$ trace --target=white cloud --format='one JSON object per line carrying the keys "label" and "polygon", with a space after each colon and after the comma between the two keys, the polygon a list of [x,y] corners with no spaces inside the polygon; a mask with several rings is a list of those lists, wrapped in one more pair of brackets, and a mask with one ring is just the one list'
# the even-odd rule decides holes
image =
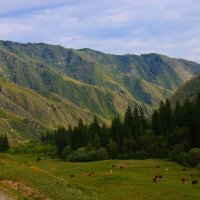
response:
{"label": "white cloud", "polygon": [[132,53],[137,53],[135,54],[154,52],[165,54],[174,57],[190,58],[200,62],[200,53],[199,49],[200,43],[200,28],[199,26],[200,16],[199,10],[200,6],[200,0],[164,0],[166,1],[155,0],[151,1],[147,0],[103,0],[99,1],[87,0],[82,1],[80,0],[24,0],[7,0],[0,2],[0,39],[17,41],[22,42],[45,42],[62,45],[66,47],[75,48],[82,48],[87,47],[107,52],[119,54]]}

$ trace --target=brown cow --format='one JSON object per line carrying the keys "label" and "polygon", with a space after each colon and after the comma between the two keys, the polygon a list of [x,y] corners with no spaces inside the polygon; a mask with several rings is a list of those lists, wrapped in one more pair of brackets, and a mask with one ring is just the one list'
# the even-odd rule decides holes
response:
{"label": "brown cow", "polygon": [[76,176],[72,174],[71,176],[70,174],[70,177],[74,177]]}
{"label": "brown cow", "polygon": [[152,179],[155,184],[157,182],[157,178],[155,177]]}

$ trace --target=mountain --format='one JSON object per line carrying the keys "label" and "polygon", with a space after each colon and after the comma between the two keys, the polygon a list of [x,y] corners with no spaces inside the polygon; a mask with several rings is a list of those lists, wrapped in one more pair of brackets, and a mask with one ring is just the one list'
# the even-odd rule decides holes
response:
{"label": "mountain", "polygon": [[136,103],[144,107],[146,114],[150,114],[158,105],[160,101],[170,97],[180,86],[200,72],[200,65],[194,62],[181,59],[170,58],[164,55],[152,54],[147,54],[139,56],[135,55],[117,55],[107,54],[89,49],[81,49],[79,50],[69,49],[56,45],[52,45],[41,43],[33,43],[24,44],[7,41],[0,41],[0,106],[1,112],[0,119],[0,127],[9,134],[11,139],[18,138],[16,141],[27,140],[31,138],[38,138],[42,130],[46,128],[54,128],[60,125],[67,125],[77,123],[78,119],[82,118],[84,122],[91,121],[95,114],[103,122],[108,123],[112,118],[118,114],[122,116],[128,104],[132,105]]}
{"label": "mountain", "polygon": [[182,86],[177,90],[171,98],[171,101],[174,102],[178,101],[183,102],[187,99],[185,98],[194,99],[200,91],[200,75],[198,75],[196,76],[190,80],[188,81]]}

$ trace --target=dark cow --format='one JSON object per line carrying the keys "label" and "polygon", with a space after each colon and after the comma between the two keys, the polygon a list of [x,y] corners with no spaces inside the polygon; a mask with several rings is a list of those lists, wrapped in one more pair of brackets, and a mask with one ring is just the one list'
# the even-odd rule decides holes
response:
{"label": "dark cow", "polygon": [[71,176],[70,174],[70,177],[74,177],[76,176],[72,174]]}
{"label": "dark cow", "polygon": [[156,168],[161,168],[161,166],[159,165],[157,165]]}
{"label": "dark cow", "polygon": [[164,177],[161,175],[159,175],[159,179],[162,179]]}
{"label": "dark cow", "polygon": [[183,184],[186,184],[186,180],[187,179],[183,178],[181,179]]}
{"label": "dark cow", "polygon": [[187,168],[182,168],[183,171],[187,171]]}
{"label": "dark cow", "polygon": [[198,181],[197,180],[193,180],[192,183],[192,185],[197,184],[198,184]]}

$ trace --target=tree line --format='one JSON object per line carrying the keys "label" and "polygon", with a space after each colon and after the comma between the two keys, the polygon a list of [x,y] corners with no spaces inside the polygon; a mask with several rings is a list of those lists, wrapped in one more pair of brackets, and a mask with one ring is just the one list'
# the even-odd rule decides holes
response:
{"label": "tree line", "polygon": [[82,120],[80,119],[77,126],[66,129],[64,127],[60,127],[52,133],[49,132],[41,138],[43,143],[52,145],[56,147],[56,155],[61,158],[71,161],[89,161],[107,159],[134,159],[157,158],[166,158],[166,157],[184,164],[190,163],[189,154],[191,149],[196,152],[195,148],[200,148],[200,93],[193,101],[187,100],[181,105],[178,101],[173,108],[168,98],[165,102],[161,102],[159,108],[155,110],[151,118],[152,119],[146,118],[142,107],[135,105],[134,107],[128,106],[122,121],[119,117],[115,117],[109,127],[98,122],[97,117],[88,125],[84,124]]}

